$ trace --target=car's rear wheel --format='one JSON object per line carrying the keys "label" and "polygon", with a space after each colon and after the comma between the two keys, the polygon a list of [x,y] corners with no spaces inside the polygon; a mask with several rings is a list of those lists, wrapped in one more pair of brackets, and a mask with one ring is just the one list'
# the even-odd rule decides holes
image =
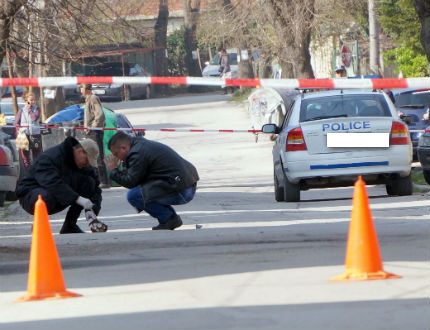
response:
{"label": "car's rear wheel", "polygon": [[298,184],[294,184],[290,182],[286,176],[284,174],[284,200],[287,202],[299,202],[300,200],[300,187]]}
{"label": "car's rear wheel", "polygon": [[423,170],[423,174],[424,178],[428,185],[429,184],[430,186],[430,170]]}
{"label": "car's rear wheel", "polygon": [[2,191],[0,191],[0,207],[3,207],[4,205],[6,194],[6,192]]}
{"label": "car's rear wheel", "polygon": [[145,94],[144,98],[146,99],[149,99],[151,95],[151,90],[150,85],[147,85],[145,89]]}
{"label": "car's rear wheel", "polygon": [[278,181],[275,171],[274,173],[274,183],[275,199],[277,202],[281,202],[285,201],[284,196],[284,189],[279,184],[279,179]]}
{"label": "car's rear wheel", "polygon": [[412,178],[410,174],[408,176],[404,177],[397,176],[394,178],[389,180],[386,184],[386,190],[388,195],[394,195],[403,196],[412,195],[413,191],[412,180]]}

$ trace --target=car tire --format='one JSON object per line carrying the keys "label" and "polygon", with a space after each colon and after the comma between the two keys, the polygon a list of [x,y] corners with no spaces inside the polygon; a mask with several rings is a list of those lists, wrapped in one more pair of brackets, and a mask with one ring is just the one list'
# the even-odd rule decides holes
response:
{"label": "car tire", "polygon": [[131,100],[131,91],[129,86],[128,86],[123,89],[122,97],[122,101],[127,101]]}
{"label": "car tire", "polygon": [[430,170],[423,170],[423,174],[424,178],[428,185],[429,184],[430,186]]}
{"label": "car tire", "polygon": [[151,95],[151,89],[150,85],[147,85],[145,89],[145,92],[144,99],[149,99]]}
{"label": "car tire", "polygon": [[10,191],[6,193],[5,200],[10,201],[16,201],[17,199],[17,197],[15,191]]}
{"label": "car tire", "polygon": [[404,177],[397,176],[393,179],[386,183],[386,190],[388,195],[394,195],[403,196],[412,195],[413,191],[412,178],[410,174],[408,176]]}
{"label": "car tire", "polygon": [[284,188],[279,185],[279,181],[278,180],[275,171],[274,174],[274,183],[275,199],[277,202],[281,202],[285,201]]}
{"label": "car tire", "polygon": [[2,191],[0,191],[0,207],[3,207],[4,205],[5,200],[6,196],[6,192]]}
{"label": "car tire", "polygon": [[287,202],[299,202],[300,200],[300,187],[298,184],[294,184],[290,182],[286,176],[284,174],[284,200]]}

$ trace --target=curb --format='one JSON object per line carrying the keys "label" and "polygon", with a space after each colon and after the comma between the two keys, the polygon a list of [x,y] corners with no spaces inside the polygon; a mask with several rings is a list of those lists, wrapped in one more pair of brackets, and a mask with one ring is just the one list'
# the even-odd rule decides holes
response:
{"label": "curb", "polygon": [[430,186],[428,185],[420,185],[413,183],[413,189],[414,189],[420,192],[430,192]]}

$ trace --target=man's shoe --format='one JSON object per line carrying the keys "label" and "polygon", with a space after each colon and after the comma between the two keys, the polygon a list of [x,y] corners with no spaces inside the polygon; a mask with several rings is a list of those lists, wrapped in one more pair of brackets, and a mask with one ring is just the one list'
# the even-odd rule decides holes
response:
{"label": "man's shoe", "polygon": [[60,234],[66,234],[79,233],[83,233],[85,232],[81,230],[80,227],[75,224],[67,224],[65,223],[60,230]]}
{"label": "man's shoe", "polygon": [[174,229],[179,227],[183,224],[181,219],[179,215],[174,215],[176,216],[171,217],[167,222],[163,224],[159,224],[158,226],[152,227],[152,230],[174,230]]}

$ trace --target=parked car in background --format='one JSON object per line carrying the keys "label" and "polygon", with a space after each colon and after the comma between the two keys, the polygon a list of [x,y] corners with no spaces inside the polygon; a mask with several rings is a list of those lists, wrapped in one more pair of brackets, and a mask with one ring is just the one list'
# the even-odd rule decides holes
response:
{"label": "parked car in background", "polygon": [[[274,176],[275,200],[280,201],[295,202],[300,201],[300,191],[315,188],[352,186],[360,175],[367,184],[385,184],[388,195],[412,195],[411,165],[412,159],[412,147],[407,126],[399,117],[387,94],[381,91],[333,90],[331,91],[303,93],[295,97],[291,110],[287,114],[281,127],[274,124],[267,124],[262,127],[263,133],[279,134],[273,148]],[[378,143],[374,140],[378,137],[381,139]],[[365,138],[369,138],[366,143]]]}
{"label": "parked car in background", "polygon": [[[220,53],[217,53],[209,62],[205,62],[205,66],[202,72],[202,77],[220,77],[219,67],[220,67],[219,60],[220,62]],[[233,48],[231,49],[226,49],[229,56],[229,61],[231,72],[231,78],[238,78],[238,56],[237,49]],[[261,54],[261,50],[258,49],[254,49],[251,51],[252,55],[252,61],[256,61]]]}
{"label": "parked car in background", "polygon": [[[219,60],[220,62],[220,53],[217,53],[210,61],[205,63],[206,66],[204,68],[202,72],[202,76],[205,77],[220,77],[219,66],[220,68]],[[238,76],[238,71],[237,50],[235,49],[227,49],[227,52],[229,56],[229,61],[231,73],[232,78],[237,78]]]}
{"label": "parked car in background", "polygon": [[19,159],[17,151],[14,142],[10,140],[8,135],[1,131],[0,132],[0,207],[4,206],[5,200],[16,200],[15,191],[17,181],[19,177]]}
{"label": "parked car in background", "polygon": [[425,180],[429,185],[430,183],[430,126],[429,126],[420,137],[417,149],[418,160],[420,161],[422,167],[423,173]]}
{"label": "parked car in background", "polygon": [[[95,94],[103,101],[116,101],[138,99],[149,99],[151,94],[151,84],[121,84],[117,83],[109,84],[94,83],[93,86],[93,94]],[[110,62],[92,66],[87,66],[87,71],[85,72],[85,76],[105,76],[150,77],[150,74],[142,68],[139,64],[135,64],[116,62]],[[71,86],[69,87],[64,87],[63,90],[66,100],[83,101],[79,86]]]}
{"label": "parked car in background", "polygon": [[413,151],[414,159],[417,159],[417,150],[418,142],[422,132],[415,132],[418,130],[424,130],[429,124],[428,115],[430,104],[430,89],[400,89],[398,90],[392,90],[392,93],[399,116],[407,116],[411,118],[411,122],[407,124],[410,131],[410,135],[413,146]]}
{"label": "parked car in background", "polygon": [[[4,114],[6,121],[7,126],[3,126],[2,129],[3,132],[9,135],[14,139],[16,138],[16,131],[14,126],[15,124],[15,117],[12,98],[8,97],[10,98],[2,98],[0,102],[0,113]],[[26,105],[25,104],[24,100],[20,97],[18,97],[17,100],[18,109],[22,108]]]}
{"label": "parked car in background", "polygon": [[[11,87],[9,86],[5,87],[4,88],[2,98],[10,98],[12,95]],[[16,86],[15,88],[15,92],[17,97],[22,96],[23,92],[24,92],[24,88],[21,86]]]}

